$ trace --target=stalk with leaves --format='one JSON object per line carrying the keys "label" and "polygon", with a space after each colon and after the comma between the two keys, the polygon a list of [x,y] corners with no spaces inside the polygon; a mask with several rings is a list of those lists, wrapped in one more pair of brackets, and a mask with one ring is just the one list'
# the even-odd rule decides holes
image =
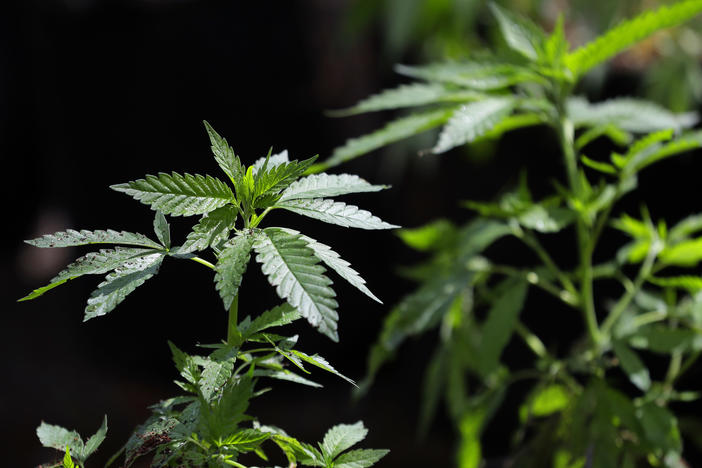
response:
{"label": "stalk with leaves", "polygon": [[[210,350],[204,355],[190,355],[169,343],[181,379],[175,382],[185,393],[152,406],[153,414],[132,436],[110,464],[123,454],[125,468],[148,454],[152,467],[246,467],[241,455],[252,452],[265,463],[269,460],[263,446],[268,440],[279,447],[290,466],[354,468],[371,466],[386,454],[387,450],[347,449],[364,439],[367,431],[361,422],[330,428],[318,447],[297,440],[279,428],[263,424],[246,413],[251,399],[267,391],[258,387],[259,379],[279,379],[316,387],[321,386],[305,376],[311,372],[305,366],[314,366],[336,375],[355,385],[321,356],[297,350],[298,337],[271,332],[302,318],[330,339],[338,341],[338,302],[326,269],[330,269],[371,298],[378,301],[357,272],[330,247],[290,228],[260,226],[271,210],[282,209],[336,225],[366,229],[396,228],[366,211],[331,198],[339,195],[383,190],[386,186],[371,184],[355,175],[304,174],[316,158],[291,162],[286,152],[267,156],[246,167],[225,140],[205,122],[215,159],[232,184],[211,176],[161,173],[111,187],[155,209],[154,230],[157,241],[138,233],[109,230],[69,230],[26,241],[41,249],[106,243],[115,247],[91,252],[77,259],[43,287],[35,290],[21,300],[33,299],[68,281],[88,274],[107,274],[87,301],[84,321],[108,314],[139,286],[158,273],[161,265],[168,258],[198,262],[214,274],[215,287],[229,316],[225,341],[201,347]],[[106,417],[99,431],[84,444],[78,433],[43,422],[36,432],[43,445],[65,452],[64,459],[53,466],[84,467],[86,458],[96,450],[107,434]],[[284,304],[240,320],[238,303],[243,277],[252,255]],[[201,216],[182,245],[173,245],[167,216]],[[199,255],[210,250],[211,261]]]}
{"label": "stalk with leaves", "polygon": [[[391,311],[369,358],[369,375],[362,387],[367,388],[379,370],[407,338],[437,329],[440,338],[426,372],[421,424],[425,430],[442,398],[461,438],[456,461],[461,468],[481,466],[481,436],[511,385],[526,380],[533,382],[516,418],[520,422],[511,442],[510,466],[571,468],[584,467],[685,466],[679,419],[670,408],[671,403],[698,399],[698,388],[678,388],[679,378],[693,366],[702,351],[702,277],[683,269],[697,266],[702,259],[702,217],[696,214],[669,226],[664,220],[652,220],[645,207],[638,216],[615,212],[617,203],[637,188],[638,174],[653,164],[702,147],[702,132],[690,130],[699,121],[695,113],[675,114],[652,103],[627,96],[595,104],[573,94],[576,84],[587,72],[659,30],[681,24],[702,11],[702,0],[684,0],[644,13],[609,30],[595,40],[571,51],[561,17],[550,34],[525,18],[492,4],[491,8],[502,36],[498,53],[478,55],[473,61],[397,67],[399,72],[417,81],[372,96],[338,114],[347,115],[389,109],[418,109],[372,133],[349,141],[317,168],[327,168],[424,131],[442,127],[430,152],[437,154],[484,139],[492,139],[514,129],[540,125],[551,127],[561,149],[564,178],[553,183],[553,195],[534,201],[524,176],[516,189],[491,202],[470,200],[462,204],[479,215],[463,227],[442,219],[420,228],[399,231],[406,245],[432,255],[428,261],[403,271],[420,285]],[[571,321],[573,312],[582,320],[582,337],[566,352],[558,352],[525,325],[525,317],[541,312],[529,308],[528,293],[534,288],[556,298],[563,310],[560,320]],[[532,265],[499,264],[490,260],[488,248],[514,238],[539,261]],[[566,230],[573,231],[577,263],[568,265],[551,254],[549,235]],[[612,229],[623,232],[631,239],[615,257],[596,264],[593,259],[602,237]],[[520,339],[535,356],[527,368],[513,368],[503,361],[503,350],[514,339]],[[613,149],[608,159],[597,155],[595,141],[609,140]],[[607,298],[598,292],[619,289],[621,295]],[[651,366],[664,358],[667,371]]]}

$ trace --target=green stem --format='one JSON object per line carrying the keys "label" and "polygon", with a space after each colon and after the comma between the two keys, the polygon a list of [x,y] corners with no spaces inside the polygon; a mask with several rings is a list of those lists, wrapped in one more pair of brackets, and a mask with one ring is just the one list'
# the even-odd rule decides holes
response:
{"label": "green stem", "polygon": [[516,331],[524,341],[527,345],[534,353],[536,355],[541,358],[548,358],[549,356],[548,352],[545,346],[539,337],[532,332],[521,322],[517,322],[516,327]]}
{"label": "green stem", "polygon": [[525,232],[521,237],[522,241],[534,251],[544,264],[559,281],[563,287],[572,296],[571,300],[565,302],[572,303],[578,301],[578,292],[573,283],[557,265],[548,253],[539,242],[537,238],[528,232]]}
{"label": "green stem", "polygon": [[216,269],[215,265],[206,260],[203,259],[199,257],[193,257],[189,259],[206,266],[211,269],[214,270]]}
{"label": "green stem", "polygon": [[240,346],[242,342],[242,336],[240,331],[238,328],[238,309],[239,293],[235,296],[229,309],[228,322],[227,343],[232,346]]}

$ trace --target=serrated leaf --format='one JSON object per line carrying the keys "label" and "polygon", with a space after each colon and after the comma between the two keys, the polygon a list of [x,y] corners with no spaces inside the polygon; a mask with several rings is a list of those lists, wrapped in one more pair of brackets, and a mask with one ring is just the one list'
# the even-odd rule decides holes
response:
{"label": "serrated leaf", "polygon": [[301,318],[300,312],[288,303],[286,303],[264,312],[253,320],[246,328],[242,330],[243,339],[246,339],[255,334],[266,329],[289,324],[298,319]]}
{"label": "serrated leaf", "polygon": [[255,429],[246,428],[238,431],[222,440],[220,444],[223,446],[228,446],[239,452],[249,452],[254,450],[265,441],[271,437],[271,434],[266,432],[262,432]]}
{"label": "serrated leaf", "polygon": [[256,368],[253,373],[254,377],[267,377],[305,385],[316,388],[322,388],[322,385],[285,369],[281,370],[273,370]]}
{"label": "serrated leaf", "polygon": [[331,460],[335,458],[344,451],[366,438],[368,431],[361,420],[353,424],[343,424],[337,425],[328,430],[323,439],[320,445],[323,455],[327,458]]}
{"label": "serrated leaf", "polygon": [[105,415],[102,423],[100,427],[94,435],[93,435],[86,441],[83,454],[83,458],[86,459],[95,452],[105,439],[108,430],[107,421],[107,416]]}
{"label": "serrated leaf", "polygon": [[263,157],[256,160],[252,166],[252,170],[255,175],[266,163],[266,160],[268,160],[267,164],[267,168],[270,169],[281,165],[289,162],[288,150],[283,150],[282,152],[272,155],[268,157]]}
{"label": "serrated leaf", "polygon": [[222,298],[225,310],[229,310],[234,299],[237,295],[242,279],[247,267],[250,257],[251,248],[253,243],[253,237],[247,234],[241,234],[224,244],[215,267],[216,272],[215,277],[216,288]]}
{"label": "serrated leaf", "polygon": [[334,175],[323,173],[321,174],[314,174],[300,179],[294,182],[282,192],[279,201],[284,201],[294,199],[304,199],[330,197],[353,193],[370,192],[374,192],[389,188],[387,185],[373,185],[358,176],[347,174]]}
{"label": "serrated leaf", "polygon": [[170,227],[163,213],[158,210],[154,219],[154,231],[157,237],[166,249],[169,249],[171,245],[170,231]]}
{"label": "serrated leaf", "polygon": [[491,91],[506,88],[522,82],[531,81],[537,81],[541,80],[536,74],[527,69],[508,62],[503,62],[492,60],[485,61],[459,62],[447,62],[418,66],[397,65],[395,69],[398,73],[415,78],[460,86],[479,91]]}
{"label": "serrated leaf", "polygon": [[263,271],[271,285],[275,286],[279,296],[286,300],[302,314],[310,324],[335,341],[338,341],[337,326],[338,314],[336,310],[338,304],[334,298],[336,293],[329,286],[333,283],[325,274],[325,269],[319,264],[319,260],[314,253],[299,236],[291,234],[279,228],[268,228],[257,233],[253,246],[257,253],[256,261],[260,263]]}
{"label": "serrated leaf", "polygon": [[298,232],[290,229],[285,229],[288,233],[299,235],[314,252],[315,255],[328,267],[333,270],[352,285],[372,299],[382,304],[382,302],[369,290],[365,284],[365,280],[350,266],[350,263],[340,258],[339,254],[334,251],[328,246]]}
{"label": "serrated leaf", "polygon": [[75,456],[80,462],[79,456],[83,453],[84,448],[84,444],[79,434],[75,431],[70,431],[60,426],[52,425],[42,422],[36,430],[37,436],[44,447],[52,448],[64,452],[68,447]]}
{"label": "serrated leaf", "polygon": [[141,234],[122,231],[120,232],[112,230],[98,230],[94,231],[84,230],[79,231],[68,229],[69,230],[44,235],[38,238],[27,240],[25,242],[36,247],[45,248],[66,247],[105,243],[111,244],[130,245],[160,249],[163,247],[156,242]]}
{"label": "serrated leaf", "polygon": [[84,321],[109,313],[132,292],[157,273],[164,256],[162,252],[158,252],[123,263],[111,273],[107,275],[105,279],[92,294],[85,309]]}
{"label": "serrated leaf", "polygon": [[482,374],[487,376],[498,367],[501,354],[511,337],[517,322],[525,301],[528,287],[524,281],[509,279],[502,283],[501,293],[492,305],[481,330],[479,367]]}
{"label": "serrated leaf", "polygon": [[514,99],[507,97],[494,97],[468,104],[457,110],[448,121],[440,133],[438,141],[432,150],[434,154],[443,153],[455,147],[471,142],[484,135],[511,113],[515,105]]}
{"label": "serrated leaf", "polygon": [[381,449],[360,449],[356,450],[350,451],[339,456],[334,462],[334,468],[367,468],[375,464],[382,458],[389,453],[389,450]]}
{"label": "serrated leaf", "polygon": [[74,463],[71,457],[70,448],[66,447],[65,456],[64,454],[63,463],[63,468],[75,468],[76,465]]}
{"label": "serrated leaf", "polygon": [[503,36],[508,46],[534,62],[542,52],[546,37],[543,31],[536,25],[526,18],[520,16],[502,8],[495,3],[491,2],[489,4],[493,14],[496,18]]}
{"label": "serrated leaf", "polygon": [[633,155],[628,159],[624,170],[630,174],[643,169],[648,166],[666,158],[696,149],[702,146],[702,132],[695,132],[682,135],[676,139],[667,143],[660,143],[652,145],[641,151]]}
{"label": "serrated leaf", "polygon": [[231,205],[226,205],[206,214],[187,236],[185,243],[178,249],[178,253],[188,253],[216,246],[228,237],[230,230],[233,228],[237,218],[237,210],[235,206]]}
{"label": "serrated leaf", "polygon": [[335,149],[330,157],[319,165],[319,169],[325,169],[336,166],[389,144],[423,132],[436,127],[446,122],[454,112],[455,107],[433,110],[402,117],[392,121],[382,128],[357,138],[350,139],[342,146]]}
{"label": "serrated leaf", "polygon": [[686,0],[663,6],[656,10],[647,11],[632,19],[623,22],[608,31],[593,41],[577,49],[566,56],[565,60],[567,65],[576,76],[581,75],[593,67],[620,53],[653,33],[662,29],[678,25],[697,15],[702,9],[702,0]]}
{"label": "serrated leaf", "polygon": [[679,130],[693,126],[698,121],[697,114],[691,113],[675,114],[651,102],[630,98],[618,98],[598,103],[590,103],[585,99],[577,97],[568,99],[566,107],[568,116],[576,127],[589,126],[599,126],[612,124],[626,131],[637,133],[646,133],[673,128]]}
{"label": "serrated leaf", "polygon": [[331,116],[346,116],[369,112],[407,107],[419,106],[436,103],[474,101],[485,97],[485,95],[474,91],[450,89],[444,85],[435,83],[414,83],[383,91],[364,99],[354,106],[349,108],[330,112]]}
{"label": "serrated leaf", "polygon": [[193,362],[202,368],[197,384],[200,389],[201,394],[204,399],[209,402],[214,398],[218,396],[222,388],[228,381],[232,375],[233,370],[236,359],[235,353],[231,358],[227,359],[216,360],[212,358],[203,358],[199,356],[194,356]]}
{"label": "serrated leaf", "polygon": [[30,300],[40,296],[46,292],[68,281],[87,274],[103,274],[116,268],[126,262],[132,260],[132,261],[144,256],[153,254],[155,250],[151,249],[129,248],[118,247],[114,249],[102,249],[97,252],[91,252],[79,258],[55,276],[48,285],[34,290],[29,294],[18,301]]}
{"label": "serrated leaf", "polygon": [[244,377],[235,382],[229,384],[223,389],[221,397],[208,405],[202,406],[202,419],[200,422],[201,429],[213,440],[226,437],[236,430],[238,425],[245,417],[245,412],[249,405],[249,401],[253,394],[253,381],[248,377]]}
{"label": "serrated leaf", "polygon": [[236,187],[243,176],[243,168],[239,158],[235,154],[232,148],[228,145],[227,141],[216,132],[207,121],[203,121],[207,131],[211,144],[211,148],[215,158],[220,167],[235,185]]}
{"label": "serrated leaf", "polygon": [[157,176],[147,175],[145,179],[141,179],[111,186],[112,189],[124,193],[145,204],[150,205],[152,209],[161,211],[165,214],[173,216],[189,216],[207,213],[234,201],[234,196],[230,188],[222,181],[211,176],[193,175],[187,173],[181,175],[173,171],[171,174],[161,173]]}
{"label": "serrated leaf", "polygon": [[302,161],[292,161],[274,166],[262,168],[254,175],[254,198],[261,197],[270,194],[274,195],[290,185],[294,181],[301,176],[313,163],[317,159],[317,155],[313,157]]}
{"label": "serrated leaf", "polygon": [[637,354],[633,350],[629,348],[627,344],[616,339],[613,343],[613,350],[619,361],[623,370],[627,375],[630,381],[637,387],[644,392],[648,391],[651,385],[651,380],[649,372]]}
{"label": "serrated leaf", "polygon": [[390,224],[383,221],[369,212],[352,205],[347,205],[346,203],[327,199],[301,199],[299,200],[289,200],[277,203],[275,206],[281,208],[328,223],[343,226],[370,230],[379,229],[389,229],[398,228],[399,226]]}
{"label": "serrated leaf", "polygon": [[156,449],[162,444],[170,442],[171,438],[167,435],[180,423],[177,419],[170,417],[153,416],[142,425],[138,427],[130,437],[125,447],[125,467],[131,467],[138,458],[147,454]]}
{"label": "serrated leaf", "polygon": [[311,364],[335,375],[345,380],[356,387],[356,383],[351,379],[345,376],[339,372],[324,358],[318,354],[310,355],[295,349],[291,349],[290,353],[300,358],[301,360]]}

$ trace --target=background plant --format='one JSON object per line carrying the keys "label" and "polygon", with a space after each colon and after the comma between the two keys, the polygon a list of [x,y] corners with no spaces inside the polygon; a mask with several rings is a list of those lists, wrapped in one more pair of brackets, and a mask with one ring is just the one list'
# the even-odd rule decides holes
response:
{"label": "background plant", "polygon": [[[229,315],[226,341],[202,347],[213,350],[208,356],[187,354],[170,343],[174,361],[182,380],[175,381],[186,394],[153,405],[153,416],[137,429],[125,446],[125,466],[130,466],[140,457],[154,453],[150,466],[246,466],[239,461],[240,454],[255,452],[265,463],[269,460],[261,445],[270,440],[282,450],[291,466],[364,467],[375,464],[387,450],[346,450],[365,438],[367,432],[362,423],[334,426],[317,448],[293,438],[277,427],[263,425],[246,413],[250,400],[270,390],[256,386],[260,378],[282,379],[316,387],[320,385],[298,373],[308,374],[305,364],[313,365],[353,382],[335,370],[323,357],[295,349],[299,336],[283,336],[267,330],[304,318],[321,333],[337,342],[338,303],[323,264],[376,301],[362,278],[332,248],[296,231],[280,227],[259,228],[260,223],[273,209],[284,209],[332,224],[367,229],[394,228],[365,210],[328,198],[350,193],[379,191],[387,187],[372,185],[357,176],[318,174],[301,177],[316,158],[289,162],[287,152],[267,156],[246,167],[223,138],[205,122],[211,141],[213,156],[234,187],[215,177],[166,172],[112,187],[155,209],[154,230],[158,242],[138,233],[109,230],[66,230],[26,242],[37,247],[52,248],[96,244],[116,244],[114,248],[91,252],[77,259],[42,288],[37,289],[20,300],[34,299],[72,279],[89,274],[108,274],[88,300],[84,321],[108,314],[138,287],[157,273],[165,257],[195,261],[214,271],[215,286]],[[260,314],[239,319],[238,301],[242,280],[252,253],[284,304]],[[43,423],[36,432],[43,445],[65,451],[63,466],[84,466],[85,459],[97,449],[107,433],[107,418],[98,432],[84,444],[76,432]],[[170,228],[165,216],[202,216],[181,246],[172,246]],[[198,256],[195,252],[211,250],[217,260],[214,264]]]}
{"label": "background plant", "polygon": [[[527,379],[533,383],[521,406],[510,461],[517,466],[684,466],[679,420],[669,406],[699,398],[696,390],[678,386],[681,376],[692,367],[700,353],[700,277],[686,270],[702,261],[697,234],[702,228],[697,214],[671,225],[651,218],[644,206],[639,213],[613,216],[615,205],[637,187],[640,172],[659,161],[700,147],[701,133],[687,130],[698,122],[696,114],[675,114],[652,103],[627,97],[596,103],[572,95],[576,85],[587,72],[659,30],[682,23],[702,11],[702,1],[681,1],[623,22],[586,45],[570,51],[561,18],[550,35],[525,18],[491,5],[503,39],[497,54],[478,54],[470,61],[399,67],[398,71],[419,81],[372,96],[341,114],[421,106],[421,110],[368,135],[348,141],[319,167],[329,167],[431,128],[442,127],[435,145],[428,152],[439,154],[464,144],[497,137],[514,129],[544,124],[552,128],[559,142],[566,180],[553,182],[552,193],[535,201],[525,175],[516,189],[501,196],[496,202],[467,201],[463,204],[480,216],[461,228],[445,220],[399,234],[410,247],[433,254],[427,262],[402,270],[421,285],[393,309],[369,358],[369,382],[405,339],[434,329],[439,331],[439,343],[426,373],[422,420],[425,428],[442,398],[461,437],[457,463],[466,468],[481,464],[481,436],[509,388]],[[583,325],[583,335],[565,351],[543,342],[525,323],[540,311],[528,309],[527,291],[536,287],[558,300],[564,321],[579,312]],[[520,265],[489,260],[490,246],[513,237],[533,253],[536,264]],[[563,230],[574,230],[576,258],[573,266],[553,256],[543,241]],[[514,336],[520,337],[536,359],[519,369],[503,362],[503,352]],[[624,233],[631,239],[612,256],[596,251],[609,227]],[[609,158],[600,157],[603,140],[611,141]]]}

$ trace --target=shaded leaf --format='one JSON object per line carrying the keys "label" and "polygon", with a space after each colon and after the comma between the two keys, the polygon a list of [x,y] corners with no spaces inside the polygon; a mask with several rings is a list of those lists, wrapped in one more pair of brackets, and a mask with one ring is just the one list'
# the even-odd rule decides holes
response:
{"label": "shaded leaf", "polygon": [[27,243],[36,247],[45,248],[78,246],[83,245],[103,243],[129,245],[159,249],[163,247],[156,242],[141,234],[122,231],[120,232],[112,230],[98,230],[94,231],[84,230],[78,231],[70,229],[69,230],[57,232],[53,234],[47,234],[35,239],[24,241]]}
{"label": "shaded leaf", "polygon": [[660,325],[649,325],[638,329],[634,334],[628,338],[629,343],[632,347],[646,349],[654,352],[666,354],[677,352],[686,352],[698,350],[702,350],[702,334],[694,330],[677,328],[671,328]]}
{"label": "shaded leaf", "polygon": [[666,288],[677,288],[686,290],[692,293],[702,290],[702,277],[689,275],[681,275],[683,276],[665,277],[654,277],[648,278],[649,282],[658,286]]}
{"label": "shaded leaf", "polygon": [[389,450],[381,449],[361,449],[350,451],[339,456],[334,462],[334,468],[366,468],[371,466],[378,462],[382,458],[389,453]]}
{"label": "shaded leaf", "polygon": [[215,267],[216,272],[215,277],[216,288],[220,295],[225,309],[229,310],[234,299],[237,295],[240,286],[250,258],[250,254],[253,243],[253,237],[247,234],[241,234],[224,244]]}
{"label": "shaded leaf", "polygon": [[324,456],[330,459],[334,459],[341,453],[364,439],[368,432],[361,420],[353,424],[343,424],[337,425],[328,430],[324,437],[320,447]]}
{"label": "shaded leaf", "polygon": [[617,340],[613,342],[613,349],[615,354],[619,360],[622,368],[629,378],[632,383],[641,390],[645,392],[651,387],[651,381],[649,372],[639,357],[634,351],[630,349],[626,343]]}
{"label": "shaded leaf", "polygon": [[538,81],[540,77],[526,68],[507,62],[502,62],[494,60],[484,60],[482,61],[454,62],[447,62],[418,66],[397,65],[395,69],[398,73],[415,78],[431,81],[435,81],[459,86],[480,91],[488,91],[506,88],[525,81]]}
{"label": "shaded leaf", "polygon": [[158,210],[154,219],[154,231],[157,237],[166,249],[169,249],[171,245],[170,231],[170,227],[163,213]]}
{"label": "shaded leaf", "polygon": [[535,24],[526,18],[520,16],[502,8],[494,2],[490,2],[489,5],[498,22],[502,35],[509,47],[518,52],[522,55],[534,61],[538,58],[543,49],[546,38],[542,30]]}
{"label": "shaded leaf", "polygon": [[187,236],[185,243],[179,248],[178,253],[187,253],[205,249],[212,246],[216,246],[228,237],[230,231],[234,226],[237,216],[237,210],[235,206],[229,204],[210,212],[205,215]]}
{"label": "shaded leaf", "polygon": [[281,193],[280,201],[295,199],[304,199],[330,197],[352,193],[369,192],[375,192],[388,188],[388,186],[382,185],[373,185],[358,176],[348,174],[332,175],[323,173],[321,174],[314,174],[300,179],[294,182]]}

